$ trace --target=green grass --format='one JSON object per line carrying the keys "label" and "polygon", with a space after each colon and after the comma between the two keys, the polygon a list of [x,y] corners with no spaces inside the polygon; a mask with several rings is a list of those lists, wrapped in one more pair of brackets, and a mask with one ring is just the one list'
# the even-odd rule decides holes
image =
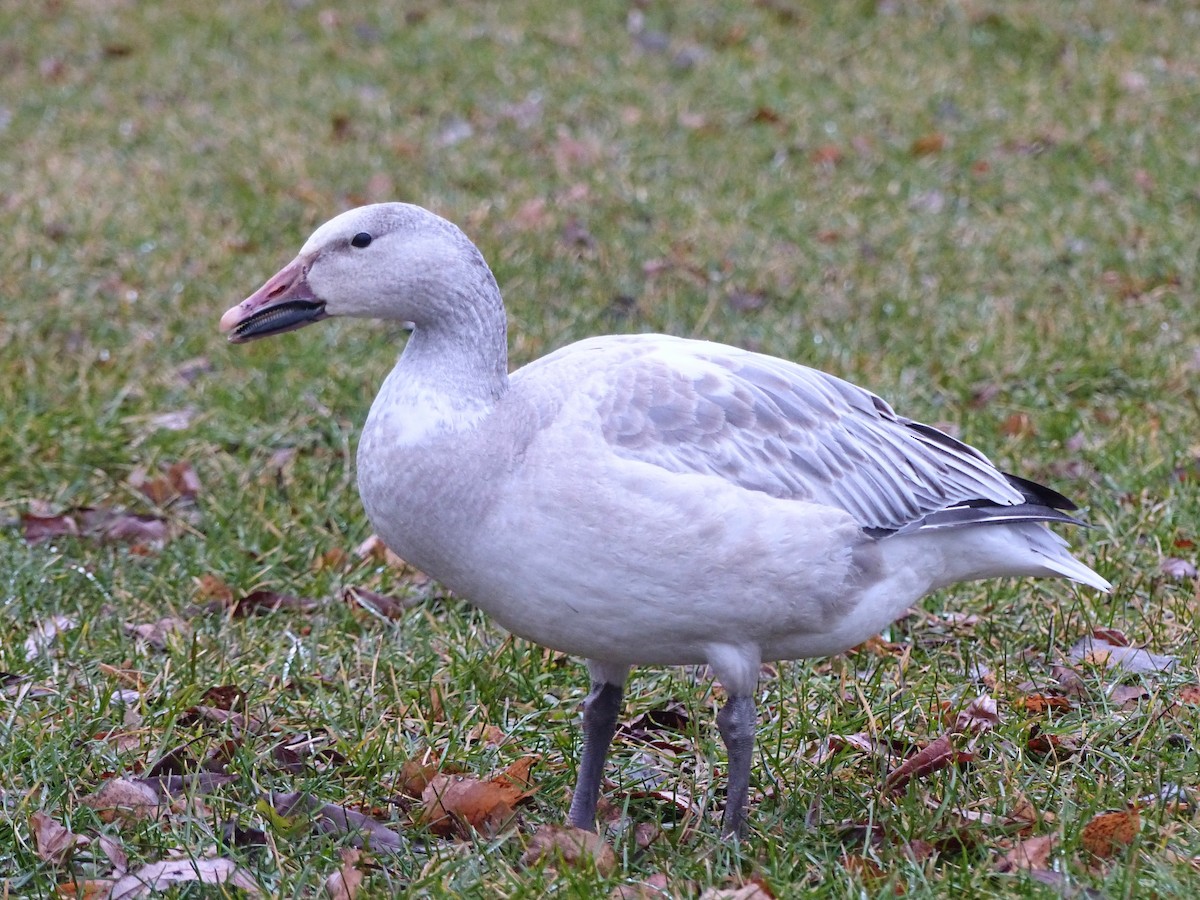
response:
{"label": "green grass", "polygon": [[[1199,479],[1175,477],[1198,455],[1197,194],[1200,14],[1187,3],[657,3],[369,4],[332,12],[324,4],[228,2],[212,12],[130,2],[0,3],[0,516],[0,670],[23,678],[0,694],[0,884],[9,896],[49,896],[57,883],[106,869],[85,855],[58,867],[37,857],[28,818],[40,809],[85,836],[111,835],[139,866],[176,850],[231,856],[273,895],[312,896],[335,867],[343,838],[274,826],[255,804],[261,790],[293,790],[372,811],[412,842],[367,874],[369,895],[596,896],[663,871],[680,897],[758,875],[778,893],[1045,896],[1085,887],[1112,896],[1188,895],[1200,838],[1192,812],[1154,800],[1166,785],[1200,785],[1195,709],[1177,702],[1179,685],[1197,680],[1196,583],[1162,575],[1163,556],[1196,557]],[[390,624],[333,599],[317,611],[238,618],[199,610],[201,578],[328,599],[350,584],[403,594],[409,576],[376,563],[321,564],[368,536],[353,484],[352,451],[369,402],[404,338],[399,332],[342,322],[232,351],[215,330],[218,316],[289,259],[314,225],[353,204],[384,199],[417,201],[462,224],[493,265],[508,302],[515,365],[594,332],[656,330],[748,346],[824,368],[879,391],[904,413],[954,429],[1001,463],[1084,501],[1095,530],[1073,536],[1081,555],[1118,585],[1109,598],[1050,583],[994,583],[955,588],[891,630],[895,651],[781,665],[766,689],[751,837],[736,851],[717,840],[712,809],[698,830],[679,827],[669,804],[629,793],[647,767],[711,804],[725,764],[711,717],[720,698],[694,672],[641,671],[632,682],[628,716],[675,701],[689,713],[683,732],[663,735],[673,750],[619,742],[606,795],[638,823],[666,822],[655,843],[641,851],[629,829],[613,838],[619,865],[610,876],[520,863],[525,831],[562,819],[577,753],[581,668],[502,634],[460,600],[429,600]],[[430,836],[397,799],[394,773],[425,752],[484,777],[533,752],[539,792],[520,809],[519,827],[466,845]],[[70,538],[28,547],[15,520],[32,506],[153,508],[128,482],[133,470],[189,460],[204,483],[194,505],[165,510],[179,533],[158,553]],[[941,734],[941,703],[957,711],[979,692],[977,668],[992,672],[1002,723],[975,743],[976,762],[919,779],[895,797],[882,793],[883,761],[847,750],[815,762],[824,737],[869,731],[904,746]],[[1084,695],[1058,717],[1032,716],[1015,703],[1079,637],[1100,625],[1180,661],[1174,673],[1145,675],[1148,697],[1124,707],[1105,698],[1114,675],[1083,666]],[[114,774],[135,777],[180,745],[199,760],[228,740],[236,781],[157,821],[106,825],[81,801]],[[1047,815],[1026,834],[1057,834],[1056,885],[994,870],[1022,802]],[[1094,860],[1079,845],[1090,818],[1143,802],[1139,839],[1112,859]],[[210,686],[237,684],[264,725],[250,736],[184,715]],[[273,746],[302,733],[340,755],[293,776],[272,759]],[[1082,748],[1058,763],[1026,752],[1033,723]],[[23,643],[36,625],[59,613],[77,624],[28,661]],[[167,615],[187,623],[158,650],[125,631]],[[269,832],[265,848],[222,837],[228,820]],[[155,428],[155,415],[191,410],[184,430]],[[508,736],[499,748],[472,738],[481,725]],[[949,610],[979,615],[973,627],[938,617]]]}

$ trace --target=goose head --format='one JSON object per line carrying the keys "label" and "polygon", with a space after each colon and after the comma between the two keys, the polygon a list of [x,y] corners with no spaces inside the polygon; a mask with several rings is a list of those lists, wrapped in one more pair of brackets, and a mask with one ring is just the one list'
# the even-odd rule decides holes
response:
{"label": "goose head", "polygon": [[295,330],[335,315],[412,322],[418,327],[433,324],[457,304],[500,303],[495,282],[477,249],[455,225],[419,207],[401,203],[381,203],[348,210],[320,226],[300,249],[299,255],[247,298],[227,311],[220,320],[220,329],[235,344]]}

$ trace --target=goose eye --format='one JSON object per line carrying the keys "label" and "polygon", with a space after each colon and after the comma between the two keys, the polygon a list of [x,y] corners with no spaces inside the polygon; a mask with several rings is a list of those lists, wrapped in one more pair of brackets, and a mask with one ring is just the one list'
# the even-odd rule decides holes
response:
{"label": "goose eye", "polygon": [[371,233],[362,232],[355,235],[350,242],[353,247],[358,248],[366,248],[373,240]]}

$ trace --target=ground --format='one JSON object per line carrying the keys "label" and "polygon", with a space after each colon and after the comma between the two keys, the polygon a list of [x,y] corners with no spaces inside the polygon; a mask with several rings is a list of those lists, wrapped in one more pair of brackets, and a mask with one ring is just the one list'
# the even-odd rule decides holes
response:
{"label": "ground", "polygon": [[[0,2],[0,517],[0,881],[7,896],[67,895],[181,855],[184,870],[277,896],[312,896],[343,865],[349,890],[365,895],[602,896],[649,882],[661,897],[739,890],[770,895],[1052,896],[1186,894],[1199,876],[1196,605],[1200,467],[1197,186],[1200,13],[1188,3],[880,2],[561,3],[192,4],[62,0],[35,5]],[[354,489],[353,452],[369,400],[405,339],[401,330],[340,321],[244,348],[227,347],[215,321],[293,255],[313,226],[352,205],[389,198],[418,202],[461,224],[491,261],[508,302],[514,366],[592,333],[658,331],[734,343],[821,367],[879,392],[904,414],[942,426],[983,449],[1004,468],[1052,484],[1081,503],[1092,528],[1070,534],[1079,556],[1116,584],[1109,597],[1054,581],[968,584],[936,595],[874,643],[834,659],[778,664],[764,674],[750,836],[734,848],[716,836],[724,758],[712,717],[723,696],[701,671],[637,671],[610,768],[608,836],[615,858],[571,866],[525,853],[534,833],[562,820],[574,774],[585,673],[573,661],[513,639],[374,547]],[[431,825],[421,782],[437,768],[490,784],[538,759],[507,795],[514,815]],[[312,829],[320,815],[272,809],[270,791],[363,811],[398,840],[354,858],[346,828]],[[115,817],[96,797],[117,780],[159,791],[148,808]]]}

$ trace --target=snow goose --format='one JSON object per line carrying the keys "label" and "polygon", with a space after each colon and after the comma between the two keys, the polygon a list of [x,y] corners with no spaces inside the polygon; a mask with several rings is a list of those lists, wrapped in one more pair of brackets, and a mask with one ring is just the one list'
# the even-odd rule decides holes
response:
{"label": "snow goose", "polygon": [[1110,584],[1072,555],[1045,523],[1074,523],[1072,502],[1049,488],[1001,472],[979,451],[927,425],[899,416],[879,397],[843,380],[794,363],[720,344],[649,334],[590,338],[508,373],[506,315],[497,283],[479,251],[457,226],[415,205],[386,203],[349,210],[318,228],[291,263],[221,318],[220,327],[235,344],[277,334],[337,315],[413,323],[412,335],[370,409],[357,451],[358,486],[370,523],[391,549],[485,611],[513,634],[586,660],[592,685],[584,704],[584,744],[568,823],[592,830],[603,772],[629,670],[634,665],[708,664],[728,694],[717,720],[729,759],[723,833],[735,836],[743,830],[756,725],[755,690],[763,661],[837,654],[875,635],[926,593],[957,582],[1004,576],[1062,576],[1106,592]]}

